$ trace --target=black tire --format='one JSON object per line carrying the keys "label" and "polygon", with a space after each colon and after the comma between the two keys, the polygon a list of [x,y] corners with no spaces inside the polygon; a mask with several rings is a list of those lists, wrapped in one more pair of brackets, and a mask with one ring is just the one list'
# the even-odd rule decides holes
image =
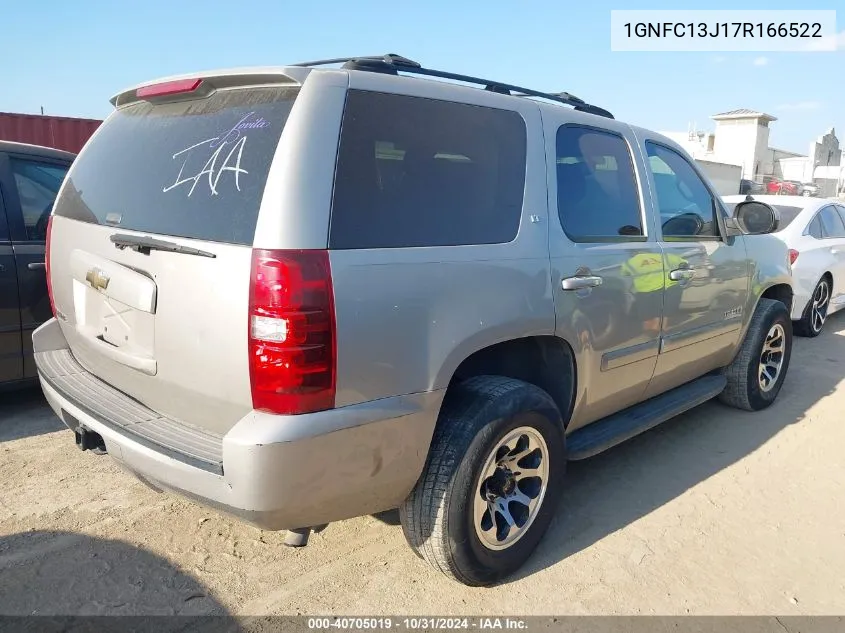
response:
{"label": "black tire", "polygon": [[[424,470],[413,491],[400,507],[400,517],[404,534],[411,548],[436,569],[458,582],[472,586],[490,585],[512,573],[530,557],[551,522],[560,494],[565,467],[565,440],[560,412],[551,397],[543,389],[518,380],[497,376],[478,376],[450,389],[443,404]],[[546,491],[531,523],[521,537],[505,549],[492,549],[485,546],[476,532],[473,514],[474,494],[480,494],[482,470],[489,455],[508,433],[521,427],[529,427],[541,435],[547,447],[549,472]]]}
{"label": "black tire", "polygon": [[[826,319],[832,290],[830,280],[827,276],[823,276],[814,289],[813,293],[803,311],[801,319],[793,323],[794,333],[799,336],[806,337],[816,337],[821,333]],[[820,326],[814,324],[813,314],[814,310],[814,301],[823,286],[826,290],[827,299],[824,309],[824,316]]]}
{"label": "black tire", "polygon": [[[768,407],[774,402],[781,388],[788,370],[792,347],[792,324],[788,309],[782,302],[763,298],[759,302],[739,351],[730,365],[722,371],[727,378],[727,386],[719,396],[719,401],[736,408],[751,411],[757,411]],[[759,377],[760,363],[764,345],[770,332],[777,324],[782,328],[783,346],[782,359],[779,372],[769,388],[765,390],[761,387]]]}

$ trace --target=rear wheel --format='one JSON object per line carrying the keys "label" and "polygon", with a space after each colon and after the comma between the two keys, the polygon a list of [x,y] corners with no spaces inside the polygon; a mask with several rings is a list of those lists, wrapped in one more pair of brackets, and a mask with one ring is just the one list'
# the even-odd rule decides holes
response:
{"label": "rear wheel", "polygon": [[818,283],[809,302],[805,308],[801,319],[794,324],[796,335],[807,337],[815,337],[820,334],[825,323],[828,311],[831,294],[831,284],[828,277],[823,277]]}
{"label": "rear wheel", "polygon": [[561,416],[552,398],[536,386],[517,380],[495,376],[474,377],[450,390],[441,412],[424,472],[413,491],[400,508],[400,517],[407,542],[427,562],[446,575],[464,584],[478,586],[492,584],[519,568],[535,549],[552,519],[560,492],[565,466],[565,447]]}
{"label": "rear wheel", "polygon": [[723,372],[728,381],[725,389],[719,396],[720,401],[733,407],[753,411],[764,409],[775,401],[784,381],[790,361],[792,345],[792,325],[787,307],[779,301],[764,298],[760,300],[740,349],[733,361]]}

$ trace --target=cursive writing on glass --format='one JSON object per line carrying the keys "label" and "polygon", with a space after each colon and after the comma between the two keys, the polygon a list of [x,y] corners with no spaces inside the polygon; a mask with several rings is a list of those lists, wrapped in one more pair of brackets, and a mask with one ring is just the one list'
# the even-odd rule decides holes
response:
{"label": "cursive writing on glass", "polygon": [[[218,195],[218,186],[224,174],[229,171],[233,174],[235,186],[240,192],[240,175],[250,173],[241,166],[243,154],[248,138],[245,133],[247,130],[260,129],[271,125],[264,117],[254,117],[255,113],[251,112],[240,119],[227,133],[201,141],[179,151],[172,155],[172,160],[183,159],[178,174],[173,183],[161,190],[165,193],[183,185],[191,184],[186,196],[190,197],[201,182],[207,182],[212,195]],[[184,176],[188,162],[193,156],[205,157],[204,150],[213,150],[199,171],[193,175]],[[230,145],[227,154],[223,151]]]}
{"label": "cursive writing on glass", "polygon": [[[190,146],[173,155],[174,160],[181,155],[186,155],[181,166],[175,182],[162,190],[165,193],[186,183],[192,183],[187,195],[191,196],[198,184],[206,175],[212,195],[218,195],[217,186],[223,174],[228,171],[234,172],[235,186],[240,192],[239,175],[249,173],[240,166],[243,152],[247,139],[243,137],[230,149],[220,168],[215,171],[217,161],[226,145],[219,145],[196,175],[182,178],[188,159],[191,155],[191,151],[204,145],[208,145],[219,138],[215,137]],[[234,165],[229,163],[237,151]]]}
{"label": "cursive writing on glass", "polygon": [[222,145],[228,142],[233,142],[238,140],[242,135],[242,131],[253,129],[259,129],[269,127],[271,124],[262,117],[252,118],[256,113],[250,112],[243,117],[240,121],[224,135],[221,136],[209,146],[214,149],[217,145]]}

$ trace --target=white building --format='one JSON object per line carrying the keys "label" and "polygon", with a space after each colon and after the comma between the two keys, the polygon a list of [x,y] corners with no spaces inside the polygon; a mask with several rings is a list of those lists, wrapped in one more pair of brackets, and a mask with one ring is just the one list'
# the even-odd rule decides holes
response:
{"label": "white building", "polygon": [[814,182],[820,186],[822,195],[834,195],[841,187],[843,180],[843,153],[833,128],[810,144],[807,156],[769,146],[770,123],[777,121],[776,117],[765,113],[747,109],[740,109],[718,114],[711,117],[715,122],[715,130],[711,132],[701,132],[694,130],[684,133],[662,132],[679,143],[697,160],[740,166],[743,179],[763,181],[773,178],[803,182]]}
{"label": "white building", "polygon": [[714,153],[715,133],[696,132],[692,129],[686,133],[670,132],[660,132],[664,135],[675,141],[685,149],[708,176],[719,195],[733,195],[739,193],[742,170],[741,165],[719,160]]}

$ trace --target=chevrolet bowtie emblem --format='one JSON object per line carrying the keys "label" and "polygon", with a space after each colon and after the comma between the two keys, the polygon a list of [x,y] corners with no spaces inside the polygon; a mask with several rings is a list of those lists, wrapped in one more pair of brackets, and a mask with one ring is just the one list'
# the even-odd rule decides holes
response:
{"label": "chevrolet bowtie emblem", "polygon": [[94,288],[101,291],[106,289],[109,283],[110,279],[103,271],[96,267],[89,270],[86,275],[86,281]]}

